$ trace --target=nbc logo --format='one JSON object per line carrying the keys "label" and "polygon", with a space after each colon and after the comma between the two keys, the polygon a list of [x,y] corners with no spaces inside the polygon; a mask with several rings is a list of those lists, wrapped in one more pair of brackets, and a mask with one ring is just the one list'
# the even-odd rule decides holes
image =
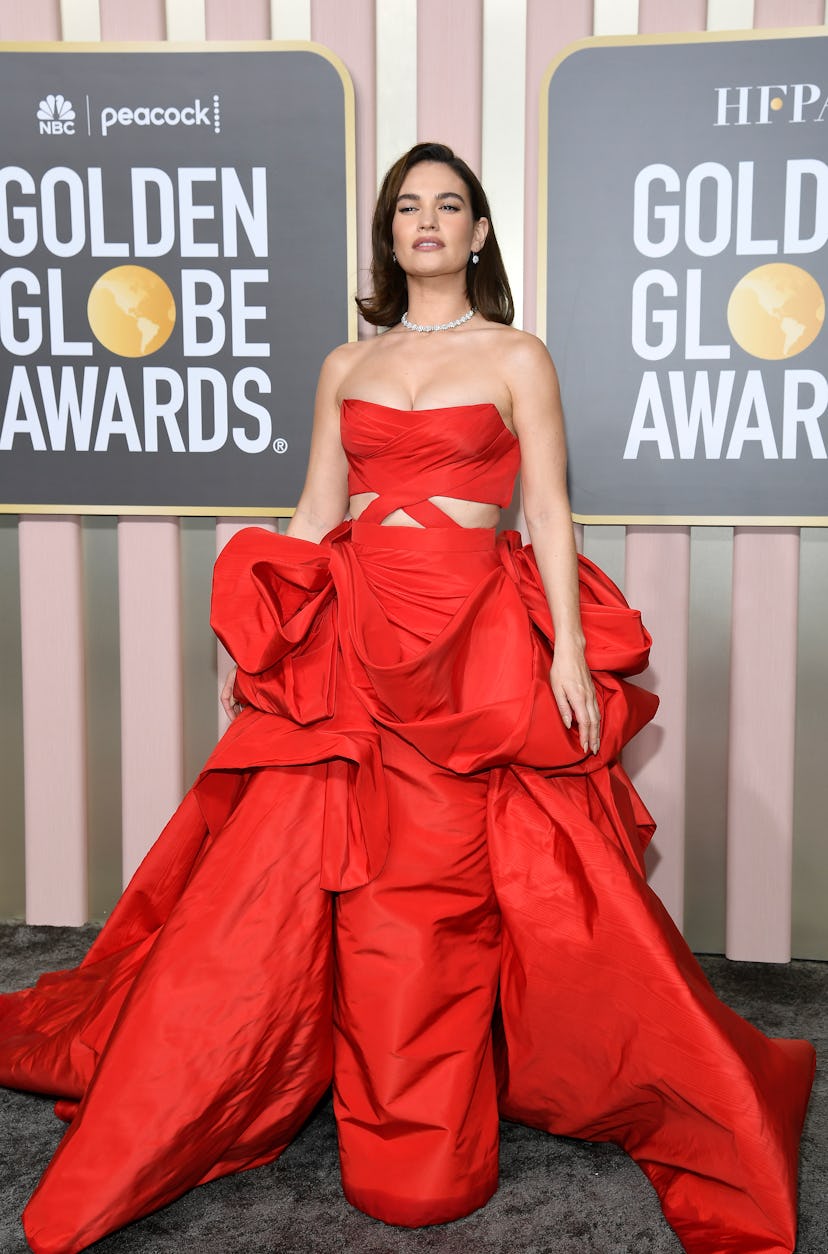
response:
{"label": "nbc logo", "polygon": [[37,113],[40,134],[58,135],[75,133],[75,120],[76,114],[71,102],[61,94],[49,94],[39,102]]}

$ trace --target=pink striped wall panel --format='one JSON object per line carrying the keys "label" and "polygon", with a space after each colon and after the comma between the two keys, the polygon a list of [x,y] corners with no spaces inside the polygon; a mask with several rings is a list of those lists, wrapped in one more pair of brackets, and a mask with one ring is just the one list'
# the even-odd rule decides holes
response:
{"label": "pink striped wall panel", "polygon": [[245,0],[241,4],[236,0],[206,0],[205,5],[207,38],[215,40],[270,39],[270,0]]}
{"label": "pink striped wall panel", "polygon": [[123,811],[122,849],[124,881],[130,877],[151,844],[178,804],[183,788],[183,717],[179,529],[177,520],[130,518],[118,522],[120,598],[122,779]]}
{"label": "pink striped wall panel", "polygon": [[52,41],[61,39],[60,11],[58,0],[5,0],[0,9],[0,41]]}
{"label": "pink striped wall panel", "polygon": [[[695,946],[743,957],[786,958],[792,925],[795,954],[828,958],[828,935],[819,887],[828,872],[823,816],[828,806],[824,712],[828,690],[824,626],[828,610],[828,532],[737,532],[728,528],[655,530],[589,526],[578,529],[579,544],[622,585],[656,637],[651,677],[663,700],[657,726],[634,746],[627,762],[659,822],[653,881]],[[215,685],[228,660],[218,660],[206,619],[213,554],[244,520],[121,520],[26,519],[15,534],[10,523],[0,527],[0,645],[11,674],[0,720],[0,769],[8,826],[0,851],[0,911],[7,917],[24,912],[24,889],[33,919],[62,922],[107,911],[121,883],[155,835],[211,745],[216,726]],[[445,138],[495,178],[513,156],[497,110],[514,105],[513,85],[524,103],[525,145],[523,208],[507,226],[511,247],[523,233],[524,327],[534,329],[537,281],[538,97],[547,66],[567,45],[593,31],[593,0],[514,0],[516,28],[526,19],[525,76],[497,79],[484,29],[501,30],[485,0],[409,0],[416,21],[416,46],[394,47],[393,29],[377,42],[377,0],[310,0],[311,38],[331,48],[344,62],[356,87],[358,276],[364,290],[370,256],[370,218],[376,190],[377,120],[393,114],[399,134]],[[212,39],[267,39],[272,32],[270,0],[187,0],[191,24]],[[0,40],[53,40],[84,21],[73,1],[0,0]],[[100,33],[105,40],[158,40],[166,36],[168,0],[99,0]],[[639,0],[638,29],[643,33],[701,30],[708,18],[706,0]],[[825,0],[755,0],[756,27],[797,26],[824,22]],[[403,55],[416,72],[416,96],[377,101],[377,72]],[[48,682],[39,663],[47,637],[52,647]]]}
{"label": "pink striped wall panel", "polygon": [[769,533],[753,528],[740,528],[734,533],[730,743],[728,809],[727,920],[727,954],[732,957],[787,962],[790,952],[796,662],[799,535],[794,529]]}
{"label": "pink striped wall panel", "polygon": [[80,521],[74,518],[28,516],[19,523],[23,705],[26,877],[26,920],[31,923],[81,924],[87,918],[87,832],[83,601]]}
{"label": "pink striped wall panel", "polygon": [[417,6],[418,32],[417,133],[419,141],[436,140],[447,143],[475,169],[479,169],[481,161],[482,51],[482,9],[477,0],[460,0],[450,7],[441,0],[420,0]]}
{"label": "pink striped wall panel", "polygon": [[654,638],[650,667],[639,682],[657,691],[662,701],[655,719],[632,743],[625,754],[625,766],[657,821],[658,832],[649,852],[650,881],[679,927],[683,925],[684,899],[686,714],[687,691],[687,636],[690,550],[689,529],[676,527],[658,528],[633,527],[627,532],[625,592],[630,603],[641,610],[644,621]]}
{"label": "pink striped wall panel", "polygon": [[163,0],[141,0],[141,4],[126,4],[121,0],[99,0],[101,27],[101,39],[107,41],[164,40],[166,36],[166,26]]}
{"label": "pink striped wall panel", "polygon": [[[312,40],[332,49],[346,65],[354,85],[356,118],[357,199],[357,273],[353,286],[360,292],[367,291],[371,252],[371,220],[377,187],[377,177],[374,136],[377,104],[376,100],[374,0],[350,0],[346,6],[338,0],[311,0]],[[359,337],[373,334],[374,330],[360,319]]]}

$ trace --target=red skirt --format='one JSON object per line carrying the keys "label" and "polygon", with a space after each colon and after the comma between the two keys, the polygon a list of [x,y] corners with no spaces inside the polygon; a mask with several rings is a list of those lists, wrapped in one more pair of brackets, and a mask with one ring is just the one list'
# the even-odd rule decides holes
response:
{"label": "red skirt", "polygon": [[218,560],[214,588],[213,625],[238,664],[237,694],[247,707],[222,738],[196,784],[145,859],[80,968],[44,976],[35,988],[0,998],[0,1083],[60,1096],[57,1111],[70,1125],[24,1214],[25,1233],[36,1254],[71,1254],[207,1180],[274,1160],[332,1082],[345,1194],[354,1205],[389,1223],[417,1226],[454,1219],[483,1204],[497,1187],[499,1115],[567,1136],[618,1142],[637,1161],[657,1189],[665,1215],[689,1254],[789,1254],[795,1245],[797,1147],[813,1073],[814,1051],[806,1042],[769,1040],[719,1002],[644,876],[643,853],[653,825],[619,763],[621,747],[655,712],[652,695],[623,678],[644,668],[650,639],[613,584],[585,559],[580,562],[582,617],[602,714],[601,752],[587,757],[559,717],[547,679],[555,636],[531,551],[488,530],[390,528],[359,523],[339,528],[320,546],[251,529],[237,535]]}

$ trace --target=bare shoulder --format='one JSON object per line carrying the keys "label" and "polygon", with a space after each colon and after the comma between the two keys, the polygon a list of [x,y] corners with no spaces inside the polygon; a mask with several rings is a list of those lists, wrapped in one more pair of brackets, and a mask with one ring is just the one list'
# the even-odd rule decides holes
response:
{"label": "bare shoulder", "polygon": [[366,348],[371,341],[350,341],[341,344],[329,352],[323,361],[319,377],[330,386],[336,387],[365,355]]}
{"label": "bare shoulder", "polygon": [[373,336],[363,340],[344,343],[332,350],[324,360],[320,374],[320,385],[336,397],[338,403],[349,393],[354,377],[359,375],[379,350],[379,341],[386,337]]}
{"label": "bare shoulder", "polygon": [[559,385],[555,367],[546,345],[536,335],[513,327],[501,326],[495,331],[495,324],[490,324],[492,331],[487,349],[510,393],[516,417],[528,404],[534,409],[548,405],[557,406],[559,402]]}
{"label": "bare shoulder", "polygon": [[555,373],[554,365],[546,345],[534,334],[512,327],[503,327],[504,334],[497,337],[497,349],[504,367],[512,377],[519,377],[528,372],[534,375],[545,376]]}

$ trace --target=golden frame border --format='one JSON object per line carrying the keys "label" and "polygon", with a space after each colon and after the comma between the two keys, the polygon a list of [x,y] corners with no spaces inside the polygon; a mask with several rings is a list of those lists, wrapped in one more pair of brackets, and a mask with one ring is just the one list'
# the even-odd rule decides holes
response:
{"label": "golden frame border", "polygon": [[[828,26],[804,26],[798,27],[706,32],[685,32],[620,36],[589,36],[569,44],[550,62],[542,78],[539,103],[538,154],[538,179],[537,298],[536,319],[537,335],[547,343],[548,203],[549,89],[553,75],[564,61],[578,51],[601,46],[631,46],[791,39],[795,38],[828,37]],[[602,525],[655,526],[729,526],[766,528],[775,527],[828,527],[828,516],[811,516],[725,515],[605,515],[572,513],[573,520],[578,523]]]}
{"label": "golden frame border", "polygon": [[[348,343],[357,340],[357,312],[354,300],[357,290],[356,131],[355,100],[353,82],[343,60],[329,48],[314,41],[286,40],[265,40],[211,41],[31,41],[0,41],[0,52],[90,53],[199,53],[285,51],[308,51],[329,62],[337,72],[343,89],[345,139],[347,313]],[[184,517],[291,517],[295,507],[273,506],[262,508],[248,507],[155,506],[43,505],[25,505],[0,502],[0,514],[41,515]]]}

